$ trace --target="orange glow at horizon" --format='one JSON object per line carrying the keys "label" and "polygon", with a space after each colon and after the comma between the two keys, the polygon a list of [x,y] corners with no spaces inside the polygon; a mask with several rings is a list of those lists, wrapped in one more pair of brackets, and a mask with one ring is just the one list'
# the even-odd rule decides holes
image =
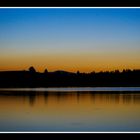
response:
{"label": "orange glow at horizon", "polygon": [[46,54],[48,55],[38,53],[38,54],[27,55],[23,55],[17,54],[19,55],[14,55],[0,56],[0,71],[15,70],[28,70],[29,67],[32,66],[37,70],[35,71],[43,72],[46,68],[49,71],[63,70],[71,72],[75,72],[79,70],[80,72],[105,71],[120,70],[120,71],[124,69],[140,69],[140,64],[138,60],[139,59],[138,55],[129,55],[110,53],[109,55],[105,53],[106,54],[87,53],[82,53],[80,54],[76,53],[70,54],[66,53],[54,54]]}

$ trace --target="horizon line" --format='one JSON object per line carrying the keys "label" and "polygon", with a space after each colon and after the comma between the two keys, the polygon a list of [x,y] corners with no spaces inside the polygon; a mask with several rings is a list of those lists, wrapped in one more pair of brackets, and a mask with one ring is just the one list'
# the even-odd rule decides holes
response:
{"label": "horizon line", "polygon": [[0,72],[11,72],[15,71],[13,72],[20,71],[29,71],[29,68],[33,67],[34,68],[36,72],[43,73],[44,73],[45,70],[49,71],[48,72],[53,72],[62,71],[72,73],[77,73],[77,72],[82,73],[89,73],[96,72],[94,73],[107,72],[111,72],[120,71],[118,72],[129,71],[140,70],[140,68],[136,69],[132,69],[128,68],[125,69],[125,68],[121,70],[117,69],[111,70],[101,70],[97,71],[93,70],[89,72],[80,72],[80,70],[76,70],[75,72],[74,71],[70,71],[61,69],[58,69],[50,71],[47,69],[49,68],[45,68],[44,71],[40,72],[42,71],[37,71],[34,66],[31,66],[27,69],[22,69],[8,70],[0,70]]}

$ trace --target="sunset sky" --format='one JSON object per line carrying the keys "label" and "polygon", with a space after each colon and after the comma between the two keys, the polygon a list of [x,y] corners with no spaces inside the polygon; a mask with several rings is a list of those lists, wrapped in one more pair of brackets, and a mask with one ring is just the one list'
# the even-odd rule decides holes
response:
{"label": "sunset sky", "polygon": [[78,70],[81,72],[86,72],[97,71],[104,70],[102,71],[120,69],[118,70],[127,69],[140,69],[140,9],[130,9],[123,8],[125,9],[114,8],[109,9],[97,8],[61,8],[42,8],[44,9],[36,8],[32,9],[22,8],[15,9],[5,8],[0,8],[0,71],[7,70],[27,70],[30,66],[34,66],[36,70],[42,72],[46,67],[48,71],[63,70],[75,72]]}

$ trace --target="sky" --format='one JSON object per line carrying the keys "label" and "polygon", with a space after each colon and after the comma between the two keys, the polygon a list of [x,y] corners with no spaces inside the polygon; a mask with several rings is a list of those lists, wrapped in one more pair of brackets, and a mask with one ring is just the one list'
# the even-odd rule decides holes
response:
{"label": "sky", "polygon": [[140,69],[140,8],[0,8],[0,71],[6,70],[27,70],[30,66],[34,66],[37,71],[43,72],[47,67],[48,71],[62,70],[74,72],[78,70],[81,72],[104,71],[109,70],[109,71],[119,69],[117,70],[128,69]]}

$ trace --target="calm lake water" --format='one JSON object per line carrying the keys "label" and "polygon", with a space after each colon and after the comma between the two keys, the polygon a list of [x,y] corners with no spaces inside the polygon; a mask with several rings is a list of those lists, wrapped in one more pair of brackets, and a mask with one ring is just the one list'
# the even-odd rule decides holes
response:
{"label": "calm lake water", "polygon": [[140,88],[131,87],[127,88],[119,87],[120,88],[113,87],[109,88],[93,88],[87,87],[89,88],[44,88],[6,89],[0,89],[0,131],[11,131],[9,132],[18,131],[27,131],[34,132],[32,131],[59,132],[99,132],[112,131],[126,132],[131,131],[140,132]]}

